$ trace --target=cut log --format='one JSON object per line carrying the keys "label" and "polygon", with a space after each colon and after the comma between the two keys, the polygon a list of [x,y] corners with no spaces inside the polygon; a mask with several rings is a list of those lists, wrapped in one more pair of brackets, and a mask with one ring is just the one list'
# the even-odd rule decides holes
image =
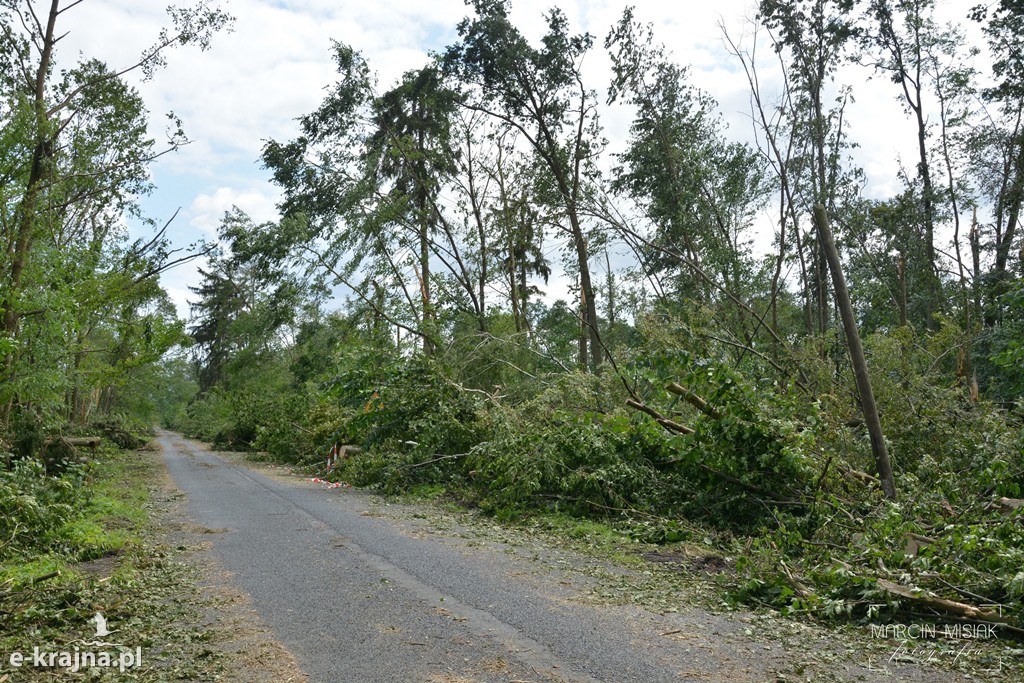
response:
{"label": "cut log", "polygon": [[87,461],[79,453],[77,449],[70,440],[62,437],[55,437],[46,440],[40,454],[47,473],[53,475],[60,474],[74,464],[82,464]]}
{"label": "cut log", "polygon": [[106,437],[121,449],[128,450],[133,450],[138,449],[145,445],[145,442],[126,430],[118,424],[113,422],[99,422],[94,424],[94,427],[101,429]]}
{"label": "cut log", "polygon": [[87,437],[50,437],[45,441],[46,446],[51,446],[62,440],[69,445],[79,448],[89,448],[94,450],[100,445],[102,437],[96,436],[89,436]]}
{"label": "cut log", "polygon": [[1024,507],[1024,500],[1020,499],[1014,499],[1005,497],[1001,497],[997,502],[998,506],[1004,510],[1010,512],[1015,511]]}

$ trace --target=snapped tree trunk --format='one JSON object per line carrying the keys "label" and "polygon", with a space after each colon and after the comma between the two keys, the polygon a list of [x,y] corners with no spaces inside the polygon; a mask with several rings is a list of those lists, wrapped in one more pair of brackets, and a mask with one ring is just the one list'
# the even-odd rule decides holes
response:
{"label": "snapped tree trunk", "polygon": [[831,272],[837,305],[843,322],[857,386],[859,392],[866,425],[868,429],[879,478],[885,496],[891,500],[896,500],[896,490],[894,478],[882,431],[865,358],[850,297],[845,281],[838,252],[835,246],[824,206],[820,203],[815,205],[813,211],[816,228]]}

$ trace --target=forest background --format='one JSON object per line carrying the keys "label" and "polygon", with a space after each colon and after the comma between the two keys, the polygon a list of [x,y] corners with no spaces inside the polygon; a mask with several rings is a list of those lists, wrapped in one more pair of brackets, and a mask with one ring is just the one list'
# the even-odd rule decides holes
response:
{"label": "forest background", "polygon": [[[1009,0],[975,8],[964,18],[985,44],[968,43],[963,28],[937,20],[933,0],[760,2],[754,24],[760,53],[722,27],[725,44],[749,83],[754,143],[739,141],[723,123],[712,93],[698,89],[637,13],[629,9],[601,36],[577,32],[557,8],[544,14],[539,35],[523,33],[503,0],[471,0],[450,44],[394,82],[381,84],[357,45],[334,42],[335,81],[292,139],[265,141],[260,161],[281,192],[278,219],[259,223],[237,208],[224,215],[216,242],[173,244],[162,221],[144,238],[131,237],[126,222],[141,219],[152,161],[188,142],[176,117],[165,145],[154,142],[144,102],[129,77],[158,78],[167,52],[180,45],[206,46],[232,19],[211,3],[171,12],[166,27],[136,64],[112,66],[91,58],[58,62],[62,15],[79,4],[4,1],[0,154],[0,310],[0,427],[6,468],[0,476],[0,553],[31,553],[75,513],[76,464],[51,450],[55,436],[104,425],[172,427],[227,448],[256,450],[291,463],[320,464],[332,456],[331,477],[387,491],[441,495],[509,520],[540,513],[600,519],[628,537],[659,543],[702,542],[738,556],[731,595],[798,614],[875,621],[912,611],[994,623],[1019,634],[1024,577],[1022,392],[1024,388],[1024,294],[1020,216],[1024,193],[1024,13]],[[902,186],[889,197],[868,198],[846,115],[857,86],[839,77],[884,81],[901,105],[916,141],[914,158],[894,159]],[[161,273],[202,258],[186,322],[160,283]],[[603,121],[609,110],[630,121],[623,150],[612,153]],[[611,82],[590,83],[582,64],[597,51],[611,59]],[[565,292],[554,302],[541,295],[554,275]],[[782,89],[761,92],[767,69]]]}

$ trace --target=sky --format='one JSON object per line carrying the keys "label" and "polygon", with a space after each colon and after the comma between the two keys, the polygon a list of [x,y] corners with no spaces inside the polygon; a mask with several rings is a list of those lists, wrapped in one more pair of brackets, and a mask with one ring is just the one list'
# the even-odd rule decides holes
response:
{"label": "sky", "polygon": [[[403,72],[421,66],[431,52],[457,41],[456,24],[471,11],[459,0],[227,0],[220,5],[236,17],[232,32],[216,35],[209,50],[187,47],[175,49],[151,81],[141,83],[141,74],[130,74],[128,80],[138,87],[151,113],[150,134],[163,141],[169,110],[179,116],[192,143],[156,161],[151,169],[155,191],[141,201],[144,212],[162,226],[180,208],[167,233],[177,247],[214,236],[223,214],[236,205],[258,222],[275,220],[279,192],[258,160],[266,140],[288,141],[298,134],[297,118],[316,109],[336,76],[330,56],[331,39],[350,45],[364,54],[383,89],[392,85]],[[733,139],[753,141],[749,87],[738,61],[724,46],[721,26],[747,51],[755,46],[752,21],[757,0],[561,0],[513,0],[512,20],[528,38],[538,38],[544,30],[543,13],[555,5],[563,9],[574,32],[591,32],[596,46],[584,64],[586,82],[602,96],[609,72],[609,61],[600,45],[628,3],[634,6],[636,20],[653,23],[655,38],[665,44],[679,64],[690,65],[692,82],[716,98]],[[915,126],[902,112],[896,88],[884,78],[869,79],[869,70],[850,66],[839,77],[855,87],[856,101],[847,108],[851,137],[858,145],[854,158],[868,176],[867,196],[882,198],[898,192],[898,157],[912,167],[916,152]],[[62,31],[67,31],[56,60],[66,67],[80,55],[102,59],[114,67],[133,63],[168,23],[164,9],[167,0],[85,0],[62,15]],[[162,280],[183,318],[188,316],[188,286],[199,284],[196,262],[165,273]],[[628,112],[620,109],[603,111],[601,120],[612,151],[622,148],[629,130]],[[937,0],[943,20],[962,22],[974,0]],[[768,61],[762,73],[768,92],[778,83]],[[770,59],[770,49],[763,35],[757,41],[758,56]],[[975,26],[967,26],[971,40],[981,41]],[[769,229],[754,244],[769,245]],[[551,297],[560,295],[557,281],[548,289]],[[145,235],[141,226],[132,226],[138,236]]]}

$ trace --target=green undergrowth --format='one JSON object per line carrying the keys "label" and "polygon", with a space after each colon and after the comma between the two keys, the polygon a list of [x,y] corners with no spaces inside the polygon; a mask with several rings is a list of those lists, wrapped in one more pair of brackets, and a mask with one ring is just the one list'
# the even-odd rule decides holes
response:
{"label": "green undergrowth", "polygon": [[0,472],[0,505],[4,509],[0,529],[4,544],[0,550],[0,559],[4,579],[16,577],[19,567],[49,559],[71,563],[91,560],[120,552],[135,539],[145,519],[142,507],[146,494],[128,479],[131,465],[115,447],[107,445],[100,448],[92,460],[67,466],[59,475],[50,475],[41,461],[35,458],[23,458],[12,461],[11,469]]}
{"label": "green undergrowth", "polygon": [[[655,406],[696,429],[692,435],[670,435],[648,417],[620,409],[627,397],[614,376],[558,376],[514,406],[487,401],[422,368],[400,373],[389,382],[347,382],[343,398],[357,385],[365,392],[347,399],[356,408],[345,427],[347,441],[362,433],[364,452],[343,460],[329,476],[390,493],[409,491],[444,496],[508,522],[547,516],[605,524],[638,541],[660,544],[704,542],[708,540],[736,559],[724,587],[728,599],[744,605],[769,607],[794,617],[852,624],[906,623],[910,619],[996,623],[1000,637],[1016,643],[1024,626],[1024,509],[1012,509],[1024,486],[1024,446],[1019,417],[983,403],[965,401],[963,392],[929,381],[914,354],[916,341],[891,337],[871,341],[877,358],[890,364],[877,383],[880,404],[893,415],[886,423],[900,489],[898,502],[886,501],[867,475],[873,468],[864,433],[839,421],[851,409],[833,395],[811,402],[793,388],[754,384],[726,366],[682,354],[648,354],[632,371],[651,387],[650,405],[673,376],[714,409],[699,413],[670,395]],[[968,607],[930,602],[926,598],[937,598]]]}
{"label": "green undergrowth", "polygon": [[[221,656],[205,643],[211,635],[194,625],[199,619],[199,608],[194,601],[181,598],[197,580],[196,570],[176,559],[187,548],[165,546],[151,516],[151,489],[155,466],[152,454],[121,450],[105,444],[86,465],[75,465],[58,477],[47,477],[31,463],[21,463],[1,474],[3,501],[9,512],[3,517],[5,543],[0,560],[0,681],[7,672],[17,681],[80,680],[135,680],[150,681],[213,680],[222,674]],[[36,646],[45,652],[71,651],[78,643],[96,639],[93,617],[99,611],[115,634],[107,638],[133,651],[137,646],[143,649],[143,666],[120,672],[115,669],[95,668],[75,672],[26,665],[15,670],[10,665],[10,652],[31,653]]]}

